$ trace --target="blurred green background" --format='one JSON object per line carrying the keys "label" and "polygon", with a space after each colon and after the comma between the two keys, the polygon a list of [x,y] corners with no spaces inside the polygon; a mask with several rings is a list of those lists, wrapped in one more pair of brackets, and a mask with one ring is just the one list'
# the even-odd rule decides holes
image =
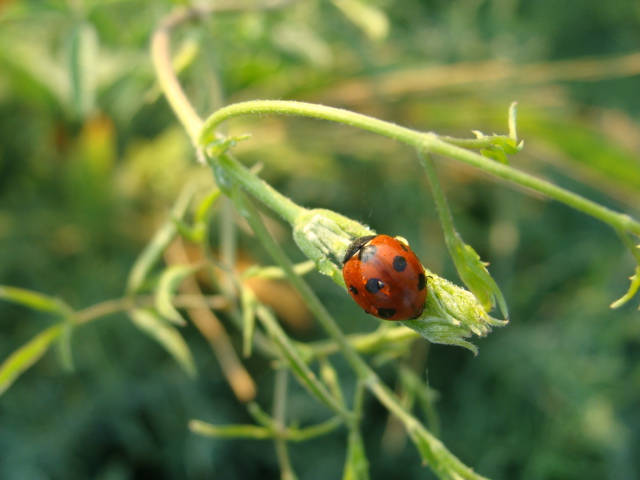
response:
{"label": "blurred green background", "polygon": [[[640,6],[636,0],[574,1],[461,0],[457,1],[311,0],[292,2],[283,9],[224,14],[180,30],[173,47],[188,60],[180,76],[200,114],[206,115],[222,103],[265,98],[295,99],[343,107],[422,130],[467,137],[474,131],[506,133],[508,104],[518,100],[519,134],[526,146],[512,164],[637,218],[640,183]],[[468,465],[492,479],[640,479],[640,324],[636,300],[615,311],[607,306],[625,292],[634,261],[609,227],[565,207],[511,187],[446,158],[437,163],[460,231],[486,261],[510,304],[511,324],[476,342],[481,353],[418,341],[410,355],[398,361],[415,369],[437,392],[441,440]],[[38,1],[0,0],[0,282],[58,296],[78,309],[122,295],[130,265],[164,219],[185,182],[195,182],[204,189],[213,184],[208,171],[196,164],[190,144],[158,90],[148,50],[152,29],[179,1]],[[236,400],[206,342],[192,326],[183,331],[195,354],[200,377],[189,380],[164,351],[119,314],[79,329],[72,340],[76,372],[65,372],[51,352],[0,398],[0,479],[279,479],[272,442],[201,439],[186,429],[191,417],[219,424],[252,422],[243,405]],[[427,267],[455,282],[457,278],[447,254],[426,181],[411,150],[389,140],[341,126],[306,119],[246,117],[229,123],[231,133],[253,133],[236,151],[245,164],[263,163],[262,177],[303,206],[330,208],[383,232],[406,237]],[[434,478],[379,404],[368,397],[363,425],[372,478]],[[291,446],[293,466],[302,479],[340,479],[346,443],[343,429],[324,438]],[[45,316],[5,303],[0,304],[0,361],[52,321]],[[379,325],[327,279],[312,273],[310,282],[347,333],[371,331]],[[327,414],[292,381],[288,417],[305,425],[327,419]],[[257,383],[259,404],[270,408],[273,374],[268,362],[256,355],[244,362]],[[303,316],[294,316],[289,330],[303,342],[323,338],[319,328]],[[241,234],[238,247],[248,262],[269,261],[251,238]],[[380,374],[394,387],[398,369],[391,362],[380,367]],[[336,360],[348,396],[354,379],[346,366]],[[301,257],[283,226],[280,237],[296,260]],[[214,215],[211,236],[219,236]]]}

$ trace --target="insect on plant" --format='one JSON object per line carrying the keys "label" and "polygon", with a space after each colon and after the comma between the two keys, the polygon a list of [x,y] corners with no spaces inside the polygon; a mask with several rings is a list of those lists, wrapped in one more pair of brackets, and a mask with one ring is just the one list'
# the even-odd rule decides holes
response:
{"label": "insect on plant", "polygon": [[[509,314],[506,299],[478,254],[459,235],[432,157],[436,155],[462,162],[520,188],[528,189],[578,210],[611,226],[638,263],[628,292],[614,307],[629,301],[640,285],[640,253],[636,245],[640,231],[640,222],[561,187],[509,166],[508,158],[524,148],[516,129],[516,103],[509,106],[507,135],[486,135],[476,132],[476,138],[457,138],[419,131],[348,110],[304,102],[280,100],[252,100],[223,106],[203,120],[180,84],[170,44],[176,30],[191,22],[202,21],[216,12],[242,10],[247,6],[176,7],[156,28],[151,43],[151,55],[160,88],[187,135],[201,164],[210,171],[215,185],[200,199],[190,185],[176,199],[170,217],[135,261],[123,297],[77,311],[62,300],[44,294],[9,286],[0,287],[1,299],[51,314],[58,320],[4,360],[0,367],[0,395],[54,345],[60,345],[61,358],[71,364],[71,332],[115,312],[125,312],[136,326],[163,346],[190,377],[197,375],[193,353],[179,330],[190,321],[212,344],[233,392],[246,405],[253,424],[217,425],[194,419],[188,425],[192,432],[207,437],[273,440],[282,478],[296,479],[288,444],[310,440],[344,428],[348,434],[343,479],[369,479],[369,462],[361,431],[365,397],[374,397],[402,426],[424,462],[439,478],[476,480],[485,478],[457,458],[384,381],[364,355],[393,344],[425,341],[462,347],[478,353],[471,339],[508,324]],[[454,284],[425,268],[404,238],[384,235],[334,210],[304,208],[285,196],[237,159],[233,149],[249,135],[226,136],[220,126],[233,118],[251,115],[285,115],[334,122],[392,139],[412,148],[428,181],[448,252],[464,287]],[[326,335],[326,342],[307,343],[294,340],[271,310],[245,280],[258,277],[284,279],[293,286]],[[234,207],[276,265],[249,269],[241,274],[235,270],[234,239],[221,238],[219,259],[212,254],[209,236],[213,209],[223,209]],[[349,296],[382,327],[369,334],[345,335],[341,325],[303,277],[311,271],[318,271],[340,287],[345,299]],[[256,400],[256,387],[217,315],[221,310],[242,335],[242,356],[262,355],[276,369],[272,413],[268,413]],[[292,376],[332,415],[328,420],[303,428],[287,420],[288,376]],[[306,261],[294,263],[267,226],[256,204],[276,213],[289,228]],[[339,353],[357,380],[351,399],[345,396],[337,371],[328,356]],[[198,252],[197,261],[189,260],[186,241]],[[206,277],[213,294],[204,293],[199,278]],[[421,383],[417,388],[428,398],[428,387]]]}

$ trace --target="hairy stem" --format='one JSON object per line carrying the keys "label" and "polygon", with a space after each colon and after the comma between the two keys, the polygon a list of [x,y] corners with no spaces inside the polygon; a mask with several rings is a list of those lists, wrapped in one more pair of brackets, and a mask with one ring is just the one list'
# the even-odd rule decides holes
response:
{"label": "hairy stem", "polygon": [[[616,229],[640,235],[640,223],[628,215],[616,212],[574,193],[511,167],[492,160],[454,144],[451,139],[444,139],[435,134],[420,132],[364,115],[342,109],[294,101],[259,100],[239,103],[227,106],[217,111],[208,118],[204,124],[199,140],[200,146],[205,146],[214,139],[216,127],[228,119],[240,116],[256,114],[277,114],[302,116],[332,121],[356,127],[395,139],[412,146],[420,151],[436,153],[464,162],[502,179],[543,194],[604,222]],[[474,139],[463,145],[467,147],[481,148],[485,139]]]}

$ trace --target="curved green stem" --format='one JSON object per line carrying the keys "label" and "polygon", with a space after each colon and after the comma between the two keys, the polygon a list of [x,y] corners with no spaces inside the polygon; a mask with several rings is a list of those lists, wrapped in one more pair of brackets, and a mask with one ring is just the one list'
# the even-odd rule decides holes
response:
{"label": "curved green stem", "polygon": [[[483,170],[500,178],[543,194],[604,222],[617,230],[621,230],[640,235],[640,223],[628,215],[613,211],[581,196],[538,178],[487,158],[479,154],[457,146],[433,133],[420,132],[394,124],[342,109],[294,101],[265,100],[243,102],[227,106],[217,111],[206,120],[199,137],[199,144],[204,147],[215,138],[215,129],[226,120],[243,115],[264,114],[277,114],[302,116],[332,121],[352,126],[383,135],[410,145],[420,151],[436,153],[454,158]],[[464,146],[481,147],[483,138]]]}
{"label": "curved green stem", "polygon": [[296,101],[266,100],[258,100],[238,103],[226,106],[213,113],[205,122],[198,142],[203,147],[215,139],[215,130],[222,123],[232,118],[252,114],[277,114],[301,116],[332,121],[356,127],[396,139],[405,143],[411,144],[416,140],[416,136],[423,135],[414,130],[361,114],[338,108]]}
{"label": "curved green stem", "polygon": [[153,34],[151,45],[152,60],[155,66],[159,83],[171,107],[187,131],[194,144],[202,125],[202,120],[198,115],[181,87],[173,69],[170,54],[170,34],[176,26],[201,17],[206,11],[195,8],[175,10],[163,20]]}

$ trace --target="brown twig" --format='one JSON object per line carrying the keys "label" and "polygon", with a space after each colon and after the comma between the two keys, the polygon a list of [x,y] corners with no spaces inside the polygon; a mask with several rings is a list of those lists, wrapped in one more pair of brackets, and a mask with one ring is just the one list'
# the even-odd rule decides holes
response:
{"label": "brown twig", "polygon": [[[196,280],[192,277],[188,277],[182,283],[180,287],[182,294],[203,298],[201,302],[186,308],[187,314],[193,323],[209,343],[219,362],[224,375],[239,401],[246,402],[253,400],[256,394],[256,388],[255,383],[241,362],[223,325],[204,300],[202,291]],[[176,264],[186,264],[190,262],[181,239],[177,238],[164,253],[166,262],[171,265]]]}

